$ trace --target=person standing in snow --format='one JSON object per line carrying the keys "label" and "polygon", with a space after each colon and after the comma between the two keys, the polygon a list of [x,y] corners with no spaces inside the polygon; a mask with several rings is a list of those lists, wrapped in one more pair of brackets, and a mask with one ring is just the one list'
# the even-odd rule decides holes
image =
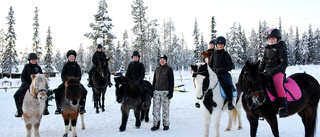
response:
{"label": "person standing in snow", "polygon": [[281,41],[281,34],[279,30],[274,28],[268,31],[268,37],[267,35],[268,44],[266,45],[264,55],[261,63],[260,64],[259,69],[262,73],[263,72],[266,77],[272,77],[274,84],[276,90],[278,94],[279,107],[280,111],[279,112],[280,117],[287,117],[288,115],[287,100],[285,91],[283,85],[283,81],[285,77],[285,72],[288,65],[288,57],[286,48],[285,43],[284,41]]}
{"label": "person standing in snow", "polygon": [[162,55],[159,60],[160,66],[155,69],[153,80],[153,87],[155,91],[153,93],[153,127],[150,129],[153,131],[158,130],[160,126],[160,111],[162,106],[162,110],[163,126],[164,126],[163,130],[168,130],[170,122],[169,121],[170,104],[170,100],[173,96],[174,86],[174,80],[173,69],[169,66],[167,64],[167,56],[163,55]]}
{"label": "person standing in snow", "polygon": [[[67,53],[68,62],[63,66],[61,74],[61,79],[63,82],[63,83],[59,85],[59,87],[53,90],[55,94],[55,99],[57,108],[55,112],[55,114],[61,114],[61,101],[63,93],[65,89],[65,84],[67,76],[68,77],[73,77],[80,78],[81,80],[81,76],[82,76],[80,67],[76,61],[75,60],[77,55],[75,51],[73,50],[69,50]],[[85,113],[85,106],[87,91],[81,83],[82,92],[82,96],[79,102],[80,106],[80,113]]]}
{"label": "person standing in snow", "polygon": [[[38,56],[34,53],[30,53],[28,56],[28,59],[29,63],[24,66],[21,76],[21,80],[22,84],[21,85],[14,95],[14,98],[17,110],[15,117],[21,117],[22,115],[22,107],[23,99],[25,94],[29,88],[31,84],[32,80],[31,78],[31,74],[35,74],[39,73],[41,74],[43,73],[41,68],[37,63]],[[47,108],[48,106],[48,100],[46,100],[46,106],[43,114],[45,115],[49,115],[50,114]]]}

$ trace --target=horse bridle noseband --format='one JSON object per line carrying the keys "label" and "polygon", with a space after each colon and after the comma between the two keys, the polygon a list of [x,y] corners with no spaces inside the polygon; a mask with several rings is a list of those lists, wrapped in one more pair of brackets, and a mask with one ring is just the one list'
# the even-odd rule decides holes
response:
{"label": "horse bridle noseband", "polygon": [[[217,86],[218,84],[218,80],[213,88],[207,88],[206,93],[205,91],[205,96],[204,94],[202,98],[207,95],[211,93]],[[205,77],[209,77],[208,74],[205,74],[209,72],[204,71],[200,72],[196,71],[198,72],[193,72],[193,73],[192,77],[196,77],[195,76],[199,74],[205,76]],[[194,78],[193,79],[193,84],[194,82]]]}
{"label": "horse bridle noseband", "polygon": [[38,99],[37,94],[38,96],[39,92],[47,92],[47,90],[45,89],[42,89],[38,90],[38,91],[33,97],[34,99]]}
{"label": "horse bridle noseband", "polygon": [[[246,93],[245,95],[246,103],[247,106],[250,110],[255,109],[259,107],[265,102],[266,98],[264,98],[264,100],[260,102],[259,100],[257,103],[251,103],[251,106],[249,103],[249,99],[253,100],[251,99],[253,99],[253,95],[259,94],[263,94],[264,92],[263,90],[253,91],[253,90],[250,86],[248,82],[245,81],[246,77],[244,75],[242,80],[244,83],[244,84],[249,92],[249,93],[253,93],[254,94],[250,94]],[[244,74],[249,73],[245,71]]]}

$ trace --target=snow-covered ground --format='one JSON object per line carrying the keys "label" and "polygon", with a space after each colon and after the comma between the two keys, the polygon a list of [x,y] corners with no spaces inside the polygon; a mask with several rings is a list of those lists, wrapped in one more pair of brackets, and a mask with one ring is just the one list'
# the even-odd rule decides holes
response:
{"label": "snow-covered ground", "polygon": [[[170,129],[167,131],[163,131],[161,125],[161,129],[157,131],[151,131],[152,123],[152,110],[149,114],[150,120],[148,123],[143,122],[140,129],[136,129],[135,126],[133,113],[131,110],[126,131],[120,133],[118,129],[121,123],[121,119],[120,104],[115,102],[115,87],[108,88],[106,95],[106,111],[97,115],[93,107],[92,96],[92,90],[87,88],[88,92],[86,106],[85,120],[86,128],[85,130],[81,130],[80,124],[81,120],[77,125],[77,133],[79,137],[107,137],[105,136],[116,137],[124,136],[131,137],[202,137],[204,132],[204,124],[202,115],[199,109],[196,108],[194,104],[197,100],[194,93],[194,89],[192,85],[191,77],[191,73],[186,71],[184,74],[184,80],[177,79],[181,76],[176,71],[175,78],[176,78],[175,85],[185,84],[185,87],[178,88],[190,92],[175,92],[171,102],[170,123]],[[6,93],[2,88],[7,86],[2,84],[3,79],[0,79],[0,102],[1,106],[0,113],[0,127],[1,136],[20,137],[25,135],[24,119],[13,117],[16,111],[13,96],[17,88],[8,89]],[[64,132],[64,123],[61,115],[53,115],[56,108],[55,101],[50,101],[49,110],[51,114],[46,116],[43,116],[40,127],[40,135],[44,137],[53,137],[62,136]],[[280,136],[299,137],[304,136],[304,127],[299,116],[296,114],[284,119],[278,119]],[[250,136],[250,129],[249,124],[245,116],[245,111],[242,110],[243,129],[241,131],[234,128],[229,132],[225,132],[228,117],[226,112],[223,114],[220,129],[221,137],[245,137]],[[287,72],[288,77],[291,74],[305,71],[313,76],[320,82],[320,66],[307,65],[309,66],[296,66],[288,67]],[[273,137],[270,127],[266,121],[259,121],[259,126],[257,136],[264,137]],[[57,87],[61,82],[59,75],[57,78],[50,78],[50,88],[52,89]],[[19,79],[9,79],[12,83],[12,87],[18,87],[20,84]],[[318,119],[316,136],[320,137],[320,121]],[[84,75],[81,82],[85,87],[87,83],[87,75]],[[211,123],[210,132],[210,136],[214,136],[214,127]],[[238,75],[240,70],[231,71],[234,75]],[[318,118],[319,119],[320,115],[319,107],[318,112]],[[69,132],[69,136],[71,136],[71,132]]]}

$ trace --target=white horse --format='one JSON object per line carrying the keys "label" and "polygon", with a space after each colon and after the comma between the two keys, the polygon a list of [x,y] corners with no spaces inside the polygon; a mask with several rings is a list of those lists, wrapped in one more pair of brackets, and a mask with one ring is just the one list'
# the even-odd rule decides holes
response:
{"label": "white horse", "polygon": [[47,96],[48,76],[43,74],[31,74],[32,82],[29,89],[26,93],[23,100],[23,104],[22,108],[23,112],[23,119],[24,119],[27,132],[26,133],[26,137],[31,137],[31,132],[33,129],[33,133],[35,137],[39,137],[39,130],[40,123],[44,109],[45,109],[45,102],[47,98]]}
{"label": "white horse", "polygon": [[[241,100],[241,93],[238,93],[238,96],[233,98],[233,103],[235,107],[233,110],[228,110],[228,107],[227,102],[225,106],[225,100],[222,96],[220,92],[217,75],[213,72],[207,64],[208,63],[199,63],[196,65],[190,65],[193,70],[192,76],[193,78],[193,82],[195,89],[197,99],[199,100],[200,108],[202,112],[204,118],[205,128],[205,132],[204,137],[208,137],[209,135],[209,130],[211,118],[211,115],[213,115],[214,119],[215,132],[215,136],[218,137],[220,136],[219,130],[222,110],[223,111],[227,109],[229,118],[228,123],[226,130],[229,132],[232,126],[232,121],[236,122],[237,117],[238,119],[238,130],[242,129],[241,114],[242,105]],[[233,81],[238,79],[233,77]]]}

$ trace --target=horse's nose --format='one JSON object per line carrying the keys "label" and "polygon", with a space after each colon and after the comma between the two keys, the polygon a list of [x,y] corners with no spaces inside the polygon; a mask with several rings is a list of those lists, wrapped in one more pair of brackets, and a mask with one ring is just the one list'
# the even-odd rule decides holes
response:
{"label": "horse's nose", "polygon": [[73,105],[77,105],[78,103],[78,101],[77,100],[73,100],[72,103]]}

